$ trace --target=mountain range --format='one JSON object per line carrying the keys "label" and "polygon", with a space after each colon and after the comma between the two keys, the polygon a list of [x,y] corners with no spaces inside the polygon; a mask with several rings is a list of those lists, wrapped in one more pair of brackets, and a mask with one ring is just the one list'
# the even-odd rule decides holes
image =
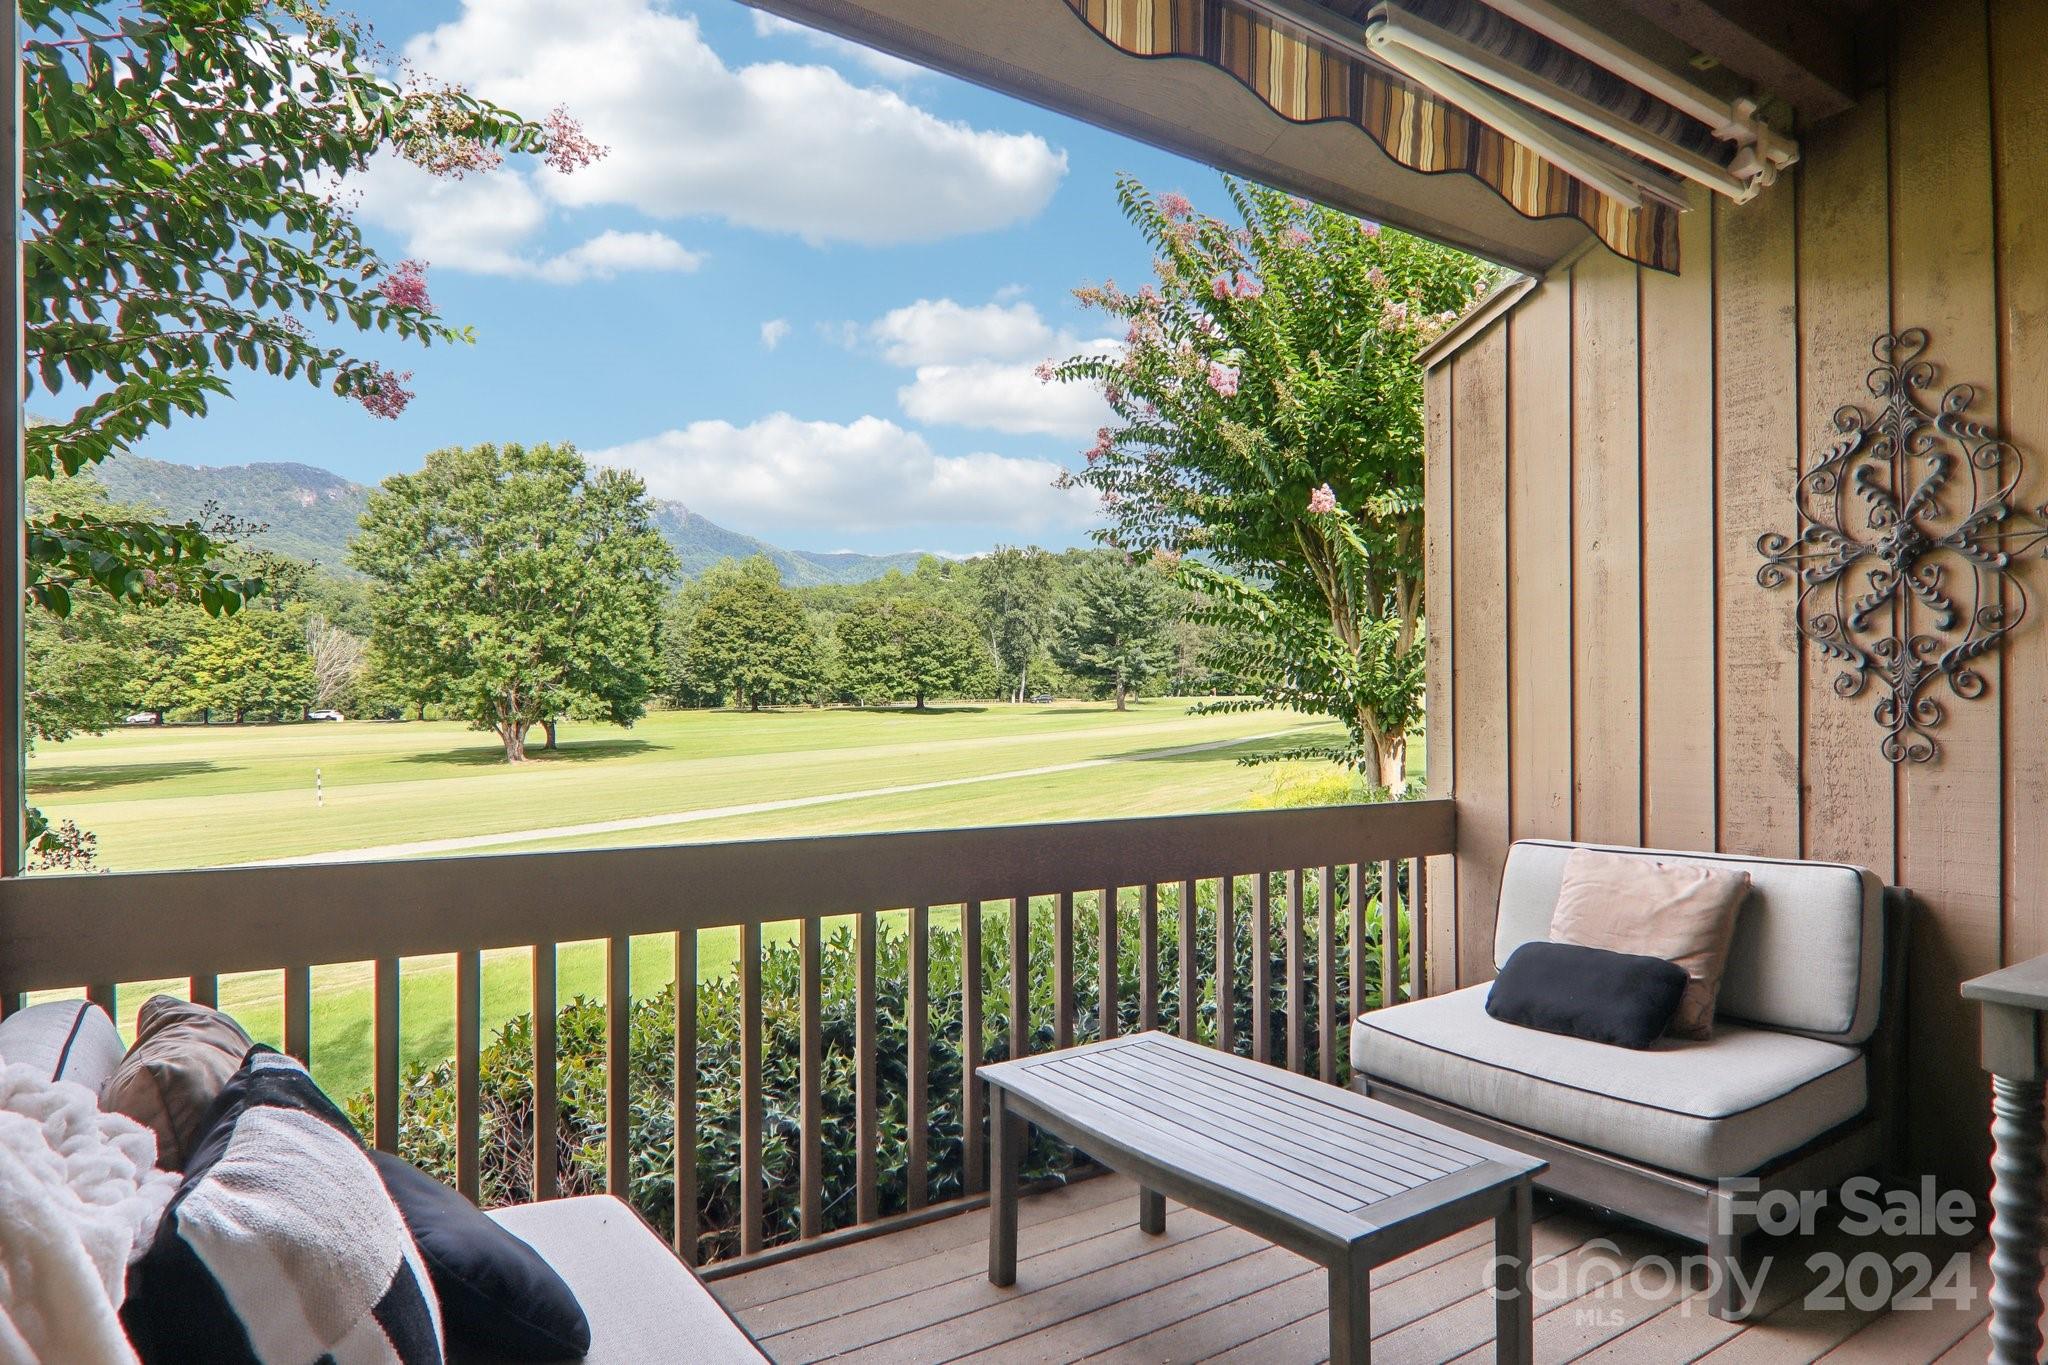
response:
{"label": "mountain range", "polygon": [[[122,454],[101,464],[93,471],[116,502],[152,505],[174,518],[198,517],[209,502],[228,516],[266,528],[249,537],[250,542],[347,575],[346,550],[372,489],[324,469],[292,462],[265,462],[221,467],[181,465]],[[911,571],[923,556],[915,551],[880,555],[789,550],[718,525],[677,502],[654,501],[654,525],[675,550],[688,580],[722,559],[765,555],[777,566],[787,586],[866,582],[894,570]]]}

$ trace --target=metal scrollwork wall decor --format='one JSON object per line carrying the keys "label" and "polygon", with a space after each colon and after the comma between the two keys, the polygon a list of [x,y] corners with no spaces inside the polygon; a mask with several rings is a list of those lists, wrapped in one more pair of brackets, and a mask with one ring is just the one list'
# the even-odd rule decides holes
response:
{"label": "metal scrollwork wall decor", "polygon": [[1968,415],[1979,394],[1972,384],[1953,384],[1932,400],[1938,368],[1924,357],[1928,336],[1919,328],[1877,337],[1866,385],[1879,406],[1874,414],[1850,403],[1834,413],[1832,437],[1799,481],[1796,500],[1801,529],[1794,538],[1772,532],[1759,538],[1759,583],[1770,589],[1797,581],[1797,631],[1840,667],[1831,688],[1841,698],[1857,698],[1874,684],[1881,692],[1872,713],[1884,733],[1880,751],[1893,762],[1931,762],[1940,751],[1933,732],[1947,716],[1939,685],[1961,700],[1978,699],[1989,687],[1977,663],[2019,625],[2029,610],[2026,589],[2011,567],[2048,543],[2048,506],[2027,508],[2014,501],[2024,473],[2023,457],[1993,427]]}

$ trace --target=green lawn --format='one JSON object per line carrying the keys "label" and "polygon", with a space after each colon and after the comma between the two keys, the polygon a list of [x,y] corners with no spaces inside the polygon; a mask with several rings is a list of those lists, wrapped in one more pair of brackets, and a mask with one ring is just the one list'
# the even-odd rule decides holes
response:
{"label": "green lawn", "polygon": [[[489,851],[612,846],[1187,812],[1244,807],[1291,769],[1240,765],[1241,756],[1333,731],[1284,713],[1192,718],[1184,701],[1152,700],[1120,715],[1104,703],[889,710],[655,713],[629,731],[566,725],[560,752],[507,768],[491,738],[450,722],[140,728],[41,747],[30,765],[31,796],[54,818],[71,818],[97,834],[104,863],[115,870],[202,866],[367,849],[389,856],[427,856],[420,842],[504,835]],[[345,1095],[368,1084],[369,966],[344,964],[314,971],[313,1064],[328,1088]],[[403,1052],[409,1060],[447,1056],[453,1035],[451,959],[409,959],[402,988]],[[485,1032],[529,1006],[530,957],[525,949],[487,954],[483,976]],[[222,1001],[260,1038],[277,1041],[281,1015],[279,976],[264,972],[222,981]],[[560,955],[560,997],[602,995],[601,945],[565,943]],[[668,937],[639,942],[632,967],[635,994],[657,992],[674,974]],[[730,970],[737,933],[717,930],[700,936],[700,976]],[[711,810],[726,814],[651,827],[593,833],[574,826]],[[161,983],[138,983],[120,993],[124,1032],[138,1004]],[[797,808],[727,811],[818,796],[830,799]],[[1420,778],[1420,743],[1410,745],[1410,773]],[[914,791],[888,790],[935,782],[959,784]]]}

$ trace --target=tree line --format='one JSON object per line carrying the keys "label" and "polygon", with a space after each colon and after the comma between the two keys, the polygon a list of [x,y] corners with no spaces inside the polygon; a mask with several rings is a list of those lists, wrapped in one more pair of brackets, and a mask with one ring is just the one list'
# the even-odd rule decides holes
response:
{"label": "tree line", "polygon": [[[1133,694],[1214,691],[1226,684],[1206,663],[1217,651],[1169,563],[1110,551],[1004,547],[968,560],[927,557],[914,569],[860,584],[789,589],[768,559],[730,560],[679,586],[675,556],[655,529],[643,485],[629,473],[593,469],[568,445],[488,445],[433,452],[420,472],[390,477],[373,495],[348,556],[354,576],[232,542],[261,529],[212,517],[224,564],[265,589],[234,610],[213,614],[186,600],[141,613],[86,599],[67,616],[37,615],[28,631],[29,727],[42,740],[103,729],[132,714],[227,723],[299,718],[318,708],[361,718],[459,718],[493,732],[516,763],[537,727],[551,748],[561,720],[633,724],[656,699],[676,706],[929,705],[933,700],[1101,696],[1122,708]],[[115,507],[89,475],[34,484],[39,509],[117,517],[154,515],[152,509]]]}

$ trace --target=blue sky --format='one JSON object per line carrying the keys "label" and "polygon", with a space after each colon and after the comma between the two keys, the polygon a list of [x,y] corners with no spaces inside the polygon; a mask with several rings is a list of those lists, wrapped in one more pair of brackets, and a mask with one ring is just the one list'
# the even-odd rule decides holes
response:
{"label": "blue sky", "polygon": [[531,165],[453,183],[426,181],[402,165],[377,166],[352,190],[372,241],[391,258],[426,257],[434,303],[449,320],[475,325],[477,344],[424,351],[375,336],[353,344],[413,377],[417,398],[398,421],[382,421],[309,386],[245,374],[212,416],[152,439],[141,453],[193,464],[302,460],[368,483],[416,466],[430,448],[488,440],[570,440],[598,459],[639,469],[658,496],[677,499],[730,527],[797,548],[975,552],[997,542],[1082,543],[1090,519],[1084,498],[1047,489],[1053,465],[1075,463],[1100,418],[1092,397],[1038,386],[1030,366],[1100,340],[1103,326],[1073,305],[1067,291],[1084,280],[1143,278],[1150,258],[1112,202],[1116,171],[1214,203],[1218,180],[1206,168],[1055,114],[768,19],[732,0],[387,0],[355,6],[393,52],[537,117],[562,102],[612,154],[567,180]]}

